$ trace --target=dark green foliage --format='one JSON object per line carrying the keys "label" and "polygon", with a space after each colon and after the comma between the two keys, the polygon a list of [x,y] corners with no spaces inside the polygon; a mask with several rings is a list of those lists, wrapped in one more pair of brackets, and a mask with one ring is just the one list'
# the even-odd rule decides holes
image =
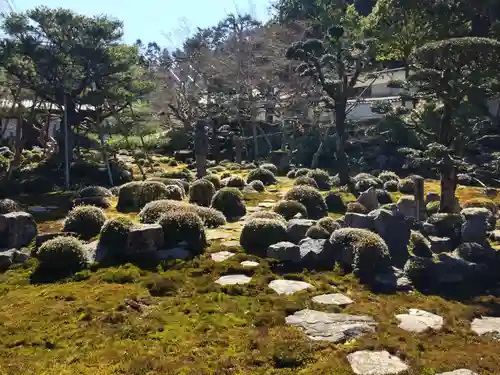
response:
{"label": "dark green foliage", "polygon": [[246,222],[241,232],[240,239],[240,243],[244,250],[250,253],[258,255],[264,255],[270,245],[287,240],[287,234],[285,224],[280,220],[258,218]]}
{"label": "dark green foliage", "polygon": [[276,212],[272,211],[258,211],[253,213],[248,216],[248,220],[255,219],[261,219],[259,218],[276,220],[286,222],[286,220],[283,216]]}
{"label": "dark green foliage", "polygon": [[325,228],[318,225],[313,225],[308,229],[305,236],[313,239],[328,239],[330,236],[330,234]]}
{"label": "dark green foliage", "polygon": [[228,187],[237,188],[241,189],[241,188],[245,187],[246,183],[244,179],[242,177],[238,176],[231,176],[228,180],[226,186]]}
{"label": "dark green foliage", "polygon": [[178,162],[175,160],[171,160],[166,164],[169,166],[173,167],[178,166]]}
{"label": "dark green foliage", "polygon": [[379,173],[378,178],[379,179],[384,183],[388,181],[394,181],[398,182],[399,180],[399,178],[396,173],[395,173],[391,171],[381,171],[383,172]]}
{"label": "dark green foliage", "polygon": [[314,179],[319,189],[324,190],[326,190],[330,189],[330,175],[325,171],[320,169],[316,169],[308,172],[307,177]]}
{"label": "dark green foliage", "polygon": [[277,175],[278,173],[278,169],[274,164],[270,163],[266,163],[262,164],[258,167],[260,168],[268,170],[274,174],[272,175]]}
{"label": "dark green foliage", "polygon": [[296,186],[309,186],[313,188],[318,189],[318,185],[314,179],[306,176],[300,176],[295,180],[293,185]]}
{"label": "dark green foliage", "polygon": [[296,178],[296,170],[292,170],[288,172],[286,176],[288,178],[292,179]]}
{"label": "dark green foliage", "polygon": [[250,186],[255,190],[258,192],[264,192],[265,190],[265,186],[262,181],[258,180],[255,180],[251,182],[250,181],[249,186]]}
{"label": "dark green foliage", "polygon": [[101,245],[108,251],[108,254],[112,259],[119,260],[123,259],[123,252],[127,245],[129,231],[134,225],[133,221],[126,217],[117,217],[105,222],[101,230],[99,240]]}
{"label": "dark green foliage", "polygon": [[221,181],[219,176],[214,174],[209,174],[205,176],[204,175],[203,179],[210,181],[214,186],[216,190],[220,189],[221,187]]}
{"label": "dark green foliage", "polygon": [[429,202],[426,206],[426,209],[428,214],[431,215],[438,213],[439,209],[440,203],[439,201],[431,201],[433,202]]}
{"label": "dark green foliage", "polygon": [[411,179],[407,178],[408,179],[403,179],[399,181],[398,185],[398,189],[401,193],[406,194],[413,194],[414,192],[415,184]]}
{"label": "dark green foliage", "polygon": [[173,179],[178,179],[183,180],[189,182],[195,181],[195,177],[193,173],[187,169],[183,169],[181,170],[175,170],[165,171],[161,176],[161,177]]}
{"label": "dark green foliage", "polygon": [[351,202],[347,204],[347,212],[350,212],[362,214],[368,214],[369,212],[369,211],[365,206],[358,202]]}
{"label": "dark green foliage", "polygon": [[112,193],[106,188],[99,186],[88,186],[83,188],[78,192],[77,196],[80,198],[101,197],[112,197]]}
{"label": "dark green foliage", "polygon": [[284,217],[286,220],[290,220],[298,214],[301,214],[302,218],[307,218],[308,216],[307,210],[305,206],[301,203],[297,201],[291,200],[282,200],[277,203],[273,210]]}
{"label": "dark green foliage", "polygon": [[191,186],[189,192],[189,199],[190,203],[194,203],[206,207],[210,206],[213,197],[216,191],[215,187],[212,182],[206,179],[201,179],[194,182]]}
{"label": "dark green foliage", "polygon": [[295,177],[307,176],[308,172],[309,174],[310,169],[306,168],[301,168],[295,171]]}
{"label": "dark green foliage", "polygon": [[158,222],[162,227],[164,232],[165,240],[164,244],[166,248],[171,248],[176,246],[185,241],[188,245],[189,250],[190,250],[196,254],[202,253],[207,244],[204,226],[202,221],[198,215],[193,212],[185,211],[174,211],[163,214]]}
{"label": "dark green foliage", "polygon": [[69,212],[64,222],[63,231],[76,233],[86,240],[90,239],[99,233],[106,219],[102,210],[98,207],[81,205],[83,206],[78,206]]}
{"label": "dark green foliage", "polygon": [[42,176],[34,176],[21,181],[20,186],[21,191],[26,194],[43,194],[52,192],[58,189],[52,180]]}
{"label": "dark green foliage", "polygon": [[377,178],[365,178],[367,179],[362,179],[356,182],[355,187],[358,192],[363,192],[367,190],[372,187],[377,188],[379,188],[383,186],[382,181],[381,181]]}
{"label": "dark green foliage", "polygon": [[333,192],[329,192],[325,197],[325,201],[328,208],[328,212],[337,213],[345,213],[346,211],[346,206],[340,194]]}
{"label": "dark green foliage", "polygon": [[384,183],[384,190],[391,192],[397,192],[398,190],[398,182],[396,181],[388,181]]}
{"label": "dark green foliage", "polygon": [[284,198],[286,200],[293,200],[297,201],[301,203],[306,207],[308,214],[309,218],[314,220],[319,219],[327,215],[327,207],[324,199],[319,191],[309,186],[294,186],[287,192]]}
{"label": "dark green foliage", "polygon": [[257,180],[261,181],[265,186],[271,185],[276,183],[276,178],[273,172],[269,170],[262,167],[249,171],[247,178],[247,183]]}
{"label": "dark green foliage", "polygon": [[240,217],[245,215],[246,209],[242,194],[239,190],[235,188],[225,187],[218,191],[213,198],[212,203],[212,207],[220,211],[228,218],[235,218]]}
{"label": "dark green foliage", "polygon": [[166,185],[160,182],[154,181],[143,181],[139,182],[133,182],[125,184],[120,188],[118,204],[117,205],[117,210],[122,211],[140,209],[148,203],[156,200],[165,199],[182,200],[184,195],[182,190],[178,186],[172,185]]}
{"label": "dark green foliage", "polygon": [[21,207],[16,201],[9,199],[0,199],[0,214],[5,214],[13,212],[17,212],[21,211]]}
{"label": "dark green foliage", "polygon": [[147,179],[147,181],[154,181],[161,182],[166,185],[168,186],[173,185],[180,187],[181,189],[187,193],[189,190],[189,184],[187,181],[176,179],[157,177],[152,177]]}
{"label": "dark green foliage", "polygon": [[35,254],[40,263],[40,269],[47,273],[51,272],[58,273],[73,273],[85,268],[86,264],[85,251],[83,244],[77,239],[73,237],[58,237],[45,242],[40,247]]}
{"label": "dark green foliage", "polygon": [[324,217],[319,220],[318,221],[316,225],[320,227],[325,229],[329,234],[333,233],[336,230],[341,228],[341,226],[337,221],[332,218],[328,217]]}
{"label": "dark green foliage", "polygon": [[407,276],[416,288],[427,288],[431,287],[436,277],[435,271],[436,272],[438,268],[436,264],[432,258],[414,256],[409,259],[406,263],[404,267],[404,271]]}
{"label": "dark green foliage", "polygon": [[387,204],[393,203],[393,201],[392,197],[389,193],[389,192],[383,189],[376,189],[375,191],[376,193],[378,202],[382,205]]}

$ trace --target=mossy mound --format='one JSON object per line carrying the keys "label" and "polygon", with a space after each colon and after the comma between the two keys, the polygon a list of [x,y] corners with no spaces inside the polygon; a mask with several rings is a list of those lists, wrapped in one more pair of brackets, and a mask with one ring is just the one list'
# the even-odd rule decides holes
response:
{"label": "mossy mound", "polygon": [[90,239],[99,233],[106,219],[104,213],[100,208],[93,206],[82,205],[76,207],[69,212],[64,222],[63,229],[64,232],[71,232],[79,235],[86,240]]}
{"label": "mossy mound", "polygon": [[246,183],[244,179],[240,176],[230,176],[226,184],[227,187],[229,187],[241,189],[245,187],[246,185]]}
{"label": "mossy mound", "polygon": [[496,215],[498,208],[497,204],[492,200],[487,198],[472,198],[462,203],[462,208],[485,208],[491,211],[493,215]]}
{"label": "mossy mound", "polygon": [[349,212],[363,214],[367,214],[370,212],[369,211],[365,206],[358,202],[351,202],[347,204],[347,207],[346,212]]}
{"label": "mossy mound", "polygon": [[134,222],[130,219],[126,217],[117,217],[105,222],[101,230],[99,240],[101,245],[106,249],[108,253],[107,255],[111,258],[118,261],[123,259],[123,252],[127,245],[129,231],[134,226]]}
{"label": "mossy mound", "polygon": [[299,176],[294,182],[293,186],[308,186],[318,189],[318,185],[314,179],[310,177],[306,176]]}
{"label": "mossy mound", "polygon": [[210,181],[214,186],[216,190],[220,189],[221,187],[221,181],[219,176],[214,174],[209,174],[205,176],[204,175],[203,179]]}
{"label": "mossy mound", "polygon": [[315,181],[317,185],[320,190],[329,190],[331,186],[330,185],[330,175],[326,171],[319,169],[313,169],[315,170],[310,170],[307,175],[307,177],[311,178]]}
{"label": "mossy mound", "polygon": [[250,183],[257,180],[261,181],[266,186],[275,184],[277,181],[274,173],[271,171],[267,169],[261,167],[261,168],[254,169],[249,172],[247,176],[247,183]]}
{"label": "mossy mound", "polygon": [[325,202],[327,206],[328,210],[328,212],[337,213],[345,213],[347,209],[346,205],[343,200],[340,194],[333,192],[328,192],[326,196],[325,197]]}
{"label": "mossy mound", "polygon": [[268,247],[273,244],[283,241],[286,241],[288,237],[285,225],[281,220],[277,220],[261,218],[256,218],[245,223],[240,236],[240,246],[249,253],[264,256],[265,256]]}
{"label": "mossy mound", "polygon": [[39,269],[47,273],[53,272],[59,274],[59,273],[68,274],[76,272],[86,267],[87,262],[84,245],[76,238],[69,236],[61,236],[47,241],[40,246],[36,253],[36,257],[39,261]]}
{"label": "mossy mound", "polygon": [[307,210],[305,206],[301,203],[297,201],[293,200],[282,200],[277,203],[273,208],[275,212],[283,216],[286,220],[290,220],[298,214],[300,214],[303,218],[307,218],[308,216]]}
{"label": "mossy mound", "polygon": [[117,210],[121,212],[140,209],[150,202],[163,199],[178,200],[182,200],[184,196],[182,189],[178,186],[174,185],[165,185],[164,183],[156,181],[143,181],[139,182],[131,182],[124,185],[120,188]]}
{"label": "mossy mound", "polygon": [[309,186],[294,186],[286,193],[284,199],[287,200],[293,200],[297,201],[301,203],[306,207],[308,214],[309,218],[314,220],[319,219],[327,215],[327,207],[324,199],[319,191]]}
{"label": "mossy mound", "polygon": [[179,245],[185,241],[188,245],[188,249],[195,254],[199,254],[202,253],[207,244],[204,226],[200,217],[196,213],[185,210],[187,211],[174,211],[168,212],[162,215],[158,222],[162,226],[164,234],[164,244],[166,248],[172,248]]}
{"label": "mossy mound", "polygon": [[242,193],[236,188],[225,187],[218,191],[214,196],[212,202],[212,207],[220,211],[228,218],[235,218],[243,216],[246,214],[246,208]]}
{"label": "mossy mound", "polygon": [[13,212],[17,212],[21,211],[21,207],[20,204],[13,200],[8,198],[6,199],[0,199],[0,214],[5,214]]}
{"label": "mossy mound", "polygon": [[212,199],[216,192],[216,189],[213,183],[206,179],[201,179],[194,182],[191,186],[189,192],[189,202],[192,203],[207,207],[210,206]]}

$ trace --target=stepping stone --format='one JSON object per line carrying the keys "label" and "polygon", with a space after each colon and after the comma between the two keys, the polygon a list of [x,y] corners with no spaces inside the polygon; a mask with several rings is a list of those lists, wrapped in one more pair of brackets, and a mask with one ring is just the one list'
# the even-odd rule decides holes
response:
{"label": "stepping stone", "polygon": [[226,249],[231,249],[240,248],[240,244],[239,241],[235,240],[230,240],[232,241],[226,241],[222,243],[221,244],[221,248]]}
{"label": "stepping stone", "polygon": [[437,375],[479,375],[479,374],[470,370],[464,369],[460,369],[449,372],[447,372],[436,374]]}
{"label": "stepping stone", "polygon": [[240,264],[245,267],[252,268],[259,266],[259,263],[254,261],[242,261]]}
{"label": "stepping stone", "polygon": [[46,213],[54,211],[58,209],[58,207],[56,206],[32,206],[28,207],[28,209],[30,212],[37,213]]}
{"label": "stepping stone", "polygon": [[275,206],[275,202],[271,203],[272,202],[262,202],[258,204],[258,207],[266,208],[270,208]]}
{"label": "stepping stone", "polygon": [[216,281],[217,284],[222,285],[228,285],[245,284],[249,283],[251,281],[251,277],[249,277],[245,275],[239,274],[235,274],[237,275],[230,275],[222,276],[217,280]]}
{"label": "stepping stone", "polygon": [[247,211],[248,213],[252,213],[256,212],[263,211],[263,207],[253,206],[249,207],[247,207]]}
{"label": "stepping stone", "polygon": [[327,313],[313,310],[305,309],[287,317],[285,323],[302,328],[310,339],[326,341],[335,343],[344,342],[357,338],[366,333],[374,331],[377,324],[372,317],[345,314]]}
{"label": "stepping stone", "polygon": [[353,303],[353,300],[346,296],[342,294],[338,293],[334,293],[332,294],[325,294],[316,296],[312,298],[312,301],[316,303],[330,305],[336,305],[340,306],[347,305]]}
{"label": "stepping stone", "polygon": [[386,351],[369,351],[365,350],[355,352],[348,355],[347,359],[350,364],[353,371],[356,375],[385,375],[398,374],[407,371],[408,367],[402,360]]}
{"label": "stepping stone", "polygon": [[178,247],[174,248],[163,250],[158,251],[156,255],[159,260],[168,260],[177,259],[184,260],[192,256],[191,255],[191,254],[186,248],[182,247]]}
{"label": "stepping stone", "polygon": [[218,231],[208,231],[207,236],[207,240],[212,240],[225,239],[233,237],[233,234],[229,233],[222,232]]}
{"label": "stepping stone", "polygon": [[219,252],[210,254],[212,260],[213,260],[216,262],[222,262],[230,258],[236,254],[226,251],[221,251]]}
{"label": "stepping stone", "polygon": [[410,332],[420,333],[425,331],[429,329],[438,330],[442,328],[443,324],[443,319],[441,316],[433,314],[423,310],[415,309],[409,309],[408,314],[400,314],[395,316],[401,323],[397,326],[400,328]]}
{"label": "stepping stone", "polygon": [[313,288],[313,286],[307,282],[292,280],[273,280],[267,285],[272,289],[279,295],[290,295],[302,290],[306,289]]}
{"label": "stepping stone", "polygon": [[496,339],[500,339],[500,317],[483,317],[481,318],[477,318],[473,320],[471,324],[471,328],[476,334],[481,335],[492,333]]}

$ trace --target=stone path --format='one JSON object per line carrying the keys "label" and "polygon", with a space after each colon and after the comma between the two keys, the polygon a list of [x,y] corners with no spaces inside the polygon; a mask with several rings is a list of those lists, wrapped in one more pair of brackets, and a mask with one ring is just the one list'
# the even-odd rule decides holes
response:
{"label": "stone path", "polygon": [[240,264],[245,267],[252,268],[259,266],[259,263],[254,261],[242,261]]}
{"label": "stone path", "polygon": [[230,240],[232,241],[226,241],[222,243],[221,244],[221,248],[226,250],[231,249],[240,248],[240,244],[239,241],[235,240]]}
{"label": "stone path", "polygon": [[286,317],[286,323],[295,326],[302,328],[310,339],[327,341],[336,343],[348,341],[359,337],[366,333],[374,331],[376,323],[372,317],[366,316],[345,314],[329,313],[306,309],[297,312],[294,314]]}
{"label": "stone path", "polygon": [[230,258],[235,255],[234,253],[227,251],[221,251],[219,252],[210,254],[212,260],[213,260],[216,262],[222,262]]}
{"label": "stone path", "polygon": [[228,275],[222,276],[217,280],[216,281],[217,284],[222,285],[228,285],[245,284],[249,283],[251,281],[251,277],[244,275],[238,274],[234,274],[236,275]]}
{"label": "stone path", "polygon": [[313,288],[313,286],[307,282],[292,280],[273,280],[268,284],[269,288],[273,289],[277,294],[282,295],[290,295],[302,290]]}
{"label": "stone path", "polygon": [[346,296],[342,294],[338,293],[334,293],[332,294],[325,294],[316,296],[312,298],[312,301],[316,303],[330,305],[336,305],[340,306],[347,305],[353,303],[353,300]]}
{"label": "stone path", "polygon": [[480,375],[470,370],[464,369],[460,369],[452,371],[436,374],[437,375]]}
{"label": "stone path", "polygon": [[357,375],[383,375],[398,374],[408,370],[408,366],[397,357],[392,355],[386,351],[359,351],[349,354],[347,357],[353,371]]}
{"label": "stone path", "polygon": [[473,331],[479,335],[484,335],[489,333],[494,334],[495,338],[500,339],[500,317],[483,317],[481,318],[477,318],[472,321],[471,326],[472,331]]}
{"label": "stone path", "polygon": [[409,309],[409,312],[406,314],[400,314],[395,316],[401,323],[397,326],[400,328],[410,332],[420,333],[425,331],[429,329],[438,330],[442,328],[444,323],[442,317],[423,310],[415,309]]}

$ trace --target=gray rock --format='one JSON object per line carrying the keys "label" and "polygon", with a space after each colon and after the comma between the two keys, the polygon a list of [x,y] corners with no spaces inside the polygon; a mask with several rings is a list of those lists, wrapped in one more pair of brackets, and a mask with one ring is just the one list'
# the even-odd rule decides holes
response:
{"label": "gray rock", "polygon": [[470,370],[464,369],[459,369],[453,371],[436,374],[437,375],[479,375],[479,374]]}
{"label": "gray rock", "polygon": [[14,212],[6,214],[0,215],[0,248],[21,248],[29,245],[32,240],[37,234],[37,226],[32,215],[25,212]]}
{"label": "gray rock", "polygon": [[353,303],[353,300],[346,296],[340,293],[333,293],[331,294],[325,294],[316,296],[312,298],[312,301],[319,304],[334,305],[342,306],[347,305]]}
{"label": "gray rock", "polygon": [[249,283],[251,281],[251,277],[249,277],[245,275],[235,274],[237,275],[230,275],[222,276],[217,280],[216,281],[217,284],[222,285],[228,285],[245,284]]}
{"label": "gray rock", "polygon": [[486,266],[467,261],[450,254],[443,253],[438,255],[439,262],[436,262],[436,282],[439,284],[458,284],[468,282],[478,281],[482,278],[489,275],[488,270]]}
{"label": "gray rock", "polygon": [[302,290],[309,289],[313,288],[313,286],[306,282],[294,280],[272,280],[268,285],[268,287],[274,290],[277,294],[282,295],[290,295]]}
{"label": "gray rock", "polygon": [[350,212],[347,212],[344,217],[345,226],[348,227],[363,229],[372,230],[374,226],[374,218],[368,215]]}
{"label": "gray rock", "polygon": [[132,227],[128,234],[127,253],[132,254],[138,254],[156,252],[160,250],[164,242],[164,236],[162,227],[158,224],[143,224]]}
{"label": "gray rock", "polygon": [[35,213],[48,213],[56,210],[59,208],[56,206],[29,206],[28,209],[28,211]]}
{"label": "gray rock", "polygon": [[221,251],[219,252],[210,254],[211,259],[216,262],[222,262],[230,258],[236,254],[226,251]]}
{"label": "gray rock", "polygon": [[221,248],[225,250],[237,249],[240,248],[240,244],[239,241],[235,240],[230,240],[232,241],[225,241],[221,243]]}
{"label": "gray rock", "polygon": [[427,204],[431,202],[440,201],[440,195],[437,193],[433,192],[429,192],[426,194],[425,203]]}
{"label": "gray rock", "polygon": [[461,227],[461,236],[463,242],[474,242],[483,244],[487,242],[487,236],[488,224],[490,219],[493,215],[488,209],[484,208],[467,208],[460,211],[463,218],[463,223]]}
{"label": "gray rock", "polygon": [[428,239],[431,245],[431,251],[436,254],[445,252],[449,252],[453,250],[453,244],[451,239],[447,237],[443,237],[429,236]]}
{"label": "gray rock", "polygon": [[389,273],[376,274],[374,281],[374,287],[390,292],[397,291],[405,292],[410,291],[414,288],[411,282],[404,274],[399,274],[395,272],[387,272]]}
{"label": "gray rock", "polygon": [[396,205],[399,212],[406,217],[415,218],[416,218],[417,209],[416,208],[416,203],[413,197],[409,196],[404,196],[399,199],[399,200]]}
{"label": "gray rock", "polygon": [[490,240],[497,242],[500,242],[500,230],[493,230],[489,235]]}
{"label": "gray rock", "polygon": [[245,267],[252,268],[258,267],[259,265],[259,263],[254,261],[250,261],[246,260],[248,261],[242,261],[240,264]]}
{"label": "gray rock", "polygon": [[386,351],[369,351],[365,350],[355,352],[348,355],[347,359],[350,364],[353,371],[356,375],[385,375],[398,374],[407,371],[409,368],[402,360]]}
{"label": "gray rock", "polygon": [[358,197],[357,201],[364,206],[370,211],[377,209],[379,206],[379,204],[375,188],[374,187],[370,187],[369,189],[361,193]]}
{"label": "gray rock", "polygon": [[328,240],[324,239],[316,239],[306,238],[301,240],[299,244],[299,249],[301,261],[307,264],[316,265],[322,265],[326,267],[333,267],[336,261],[333,255],[329,257],[327,250],[326,244]]}
{"label": "gray rock", "polygon": [[462,226],[463,218],[460,214],[453,214],[439,213],[431,216],[426,222],[431,225],[423,226],[427,234],[439,237],[447,237],[451,239],[451,244],[452,250],[461,243],[461,230]]}
{"label": "gray rock", "polygon": [[442,317],[438,315],[433,314],[423,310],[417,309],[409,309],[409,312],[406,314],[399,314],[395,316],[401,323],[397,326],[404,330],[411,332],[420,333],[430,329],[436,330],[440,330],[443,326],[444,322]]}
{"label": "gray rock", "polygon": [[290,262],[299,263],[302,259],[300,250],[299,246],[293,243],[285,241],[280,242],[269,246],[267,252],[267,256],[270,258],[274,258],[280,261],[285,262]]}
{"label": "gray rock", "polygon": [[288,222],[287,227],[287,231],[290,241],[294,243],[298,243],[306,237],[306,233],[309,228],[315,224],[315,221],[306,219],[293,219]]}
{"label": "gray rock", "polygon": [[482,263],[492,268],[496,268],[496,263],[497,251],[488,244],[472,243],[464,243],[460,245],[454,250],[453,255],[461,258],[469,262],[478,263]]}
{"label": "gray rock", "polygon": [[178,259],[183,260],[187,259],[191,257],[191,254],[186,248],[182,247],[175,247],[177,248],[173,248],[164,250],[159,250],[158,252],[154,253],[158,260],[169,260]]}
{"label": "gray rock", "polygon": [[477,318],[472,321],[471,326],[472,331],[479,335],[492,334],[496,339],[500,339],[500,317],[484,317],[480,318]]}
{"label": "gray rock", "polygon": [[15,249],[11,249],[9,250],[0,250],[0,272],[6,271],[11,265],[16,264],[22,264],[28,261],[30,257],[29,253]]}
{"label": "gray rock", "polygon": [[368,316],[332,313],[327,313],[319,311],[306,309],[295,312],[293,315],[286,317],[285,323],[302,328],[310,339],[315,340],[329,341],[334,343],[345,342],[359,337],[366,333],[374,331],[376,324],[373,318]]}

